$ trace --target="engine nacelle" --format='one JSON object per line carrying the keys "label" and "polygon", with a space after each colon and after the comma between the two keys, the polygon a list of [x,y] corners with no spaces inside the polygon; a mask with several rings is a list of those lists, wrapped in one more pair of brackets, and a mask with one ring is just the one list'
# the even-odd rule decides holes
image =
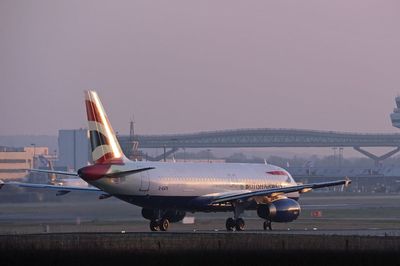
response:
{"label": "engine nacelle", "polygon": [[[181,221],[185,216],[187,214],[183,211],[175,210],[168,210],[166,211],[161,211],[161,214],[162,218],[165,218],[169,220],[169,222],[173,223]],[[159,214],[159,210],[155,209],[151,209],[143,208],[142,211],[142,215],[145,219],[150,220],[155,220],[159,218],[158,216]]]}
{"label": "engine nacelle", "polygon": [[290,222],[297,219],[300,214],[301,209],[299,203],[294,200],[286,198],[286,199],[277,200],[271,203],[265,204],[260,204],[257,210],[258,216],[264,219],[270,220],[274,222]]}

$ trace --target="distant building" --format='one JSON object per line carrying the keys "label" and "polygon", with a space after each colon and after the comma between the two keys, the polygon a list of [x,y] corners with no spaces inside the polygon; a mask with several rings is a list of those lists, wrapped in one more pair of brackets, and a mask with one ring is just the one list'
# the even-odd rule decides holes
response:
{"label": "distant building", "polygon": [[400,128],[400,96],[398,96],[395,98],[396,106],[394,109],[393,113],[391,113],[390,118],[391,116],[392,125],[395,127]]}
{"label": "distant building", "polygon": [[59,130],[58,141],[58,159],[57,166],[61,167],[65,167],[69,170],[77,170],[82,167],[86,166],[91,160],[90,153],[90,146],[88,133],[87,129],[76,129],[72,130]]}
{"label": "distant building", "polygon": [[20,148],[0,147],[0,180],[13,180],[20,179],[26,176],[27,172],[25,169],[33,168],[37,166],[36,158],[41,155],[48,156],[48,147],[36,147],[31,147]]}

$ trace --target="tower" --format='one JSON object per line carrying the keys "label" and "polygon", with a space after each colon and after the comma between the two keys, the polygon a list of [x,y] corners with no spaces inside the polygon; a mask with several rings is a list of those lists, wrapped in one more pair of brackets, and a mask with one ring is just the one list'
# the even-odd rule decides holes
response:
{"label": "tower", "polygon": [[396,109],[395,107],[392,114],[391,112],[390,118],[391,116],[392,125],[395,127],[400,128],[400,96],[397,96],[395,99],[396,105]]}

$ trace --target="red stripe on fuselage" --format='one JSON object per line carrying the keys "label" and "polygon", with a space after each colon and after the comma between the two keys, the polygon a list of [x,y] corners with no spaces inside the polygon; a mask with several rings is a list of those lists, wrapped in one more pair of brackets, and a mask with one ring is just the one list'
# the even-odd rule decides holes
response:
{"label": "red stripe on fuselage", "polygon": [[93,102],[89,100],[85,100],[85,102],[87,113],[87,117],[88,121],[94,121],[100,123],[102,123],[101,117],[100,116],[99,111],[97,107]]}
{"label": "red stripe on fuselage", "polygon": [[78,173],[81,178],[86,181],[94,181],[99,179],[106,175],[109,170],[111,166],[111,164],[94,164],[96,165],[92,165],[84,167],[78,170]]}
{"label": "red stripe on fuselage", "polygon": [[119,164],[117,165],[123,164],[122,159],[116,159],[114,158],[104,163],[100,163],[84,167],[78,170],[78,174],[83,180],[88,181],[94,181],[99,179],[105,176],[109,171],[112,165],[114,165]]}
{"label": "red stripe on fuselage", "polygon": [[97,164],[123,164],[123,162],[122,158],[115,158],[113,153],[112,152],[108,152],[94,162]]}

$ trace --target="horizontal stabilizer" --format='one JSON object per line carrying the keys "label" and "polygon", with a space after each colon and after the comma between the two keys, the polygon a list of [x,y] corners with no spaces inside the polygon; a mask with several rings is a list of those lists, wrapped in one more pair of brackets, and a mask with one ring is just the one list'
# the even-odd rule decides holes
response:
{"label": "horizontal stabilizer", "polygon": [[74,176],[78,176],[78,173],[76,172],[59,171],[50,170],[40,169],[22,169],[24,170],[32,172],[34,172],[48,173],[60,175]]}

